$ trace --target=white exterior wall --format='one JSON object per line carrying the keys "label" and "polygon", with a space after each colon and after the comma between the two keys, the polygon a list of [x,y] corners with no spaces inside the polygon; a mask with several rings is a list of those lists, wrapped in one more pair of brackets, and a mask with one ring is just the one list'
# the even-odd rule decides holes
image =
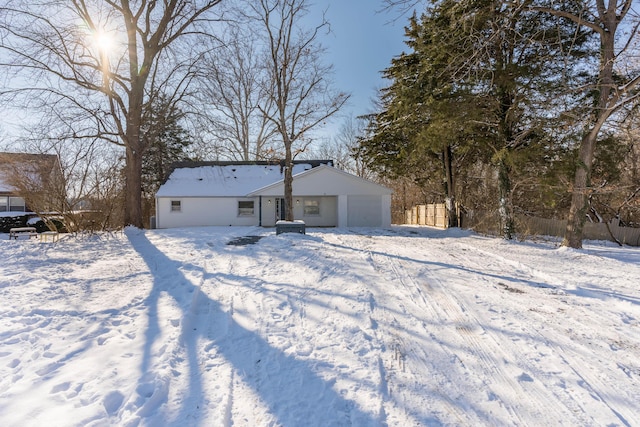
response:
{"label": "white exterior wall", "polygon": [[[293,195],[293,212],[295,220],[303,220],[307,226],[314,227],[332,227],[337,226],[338,221],[337,212],[337,202],[336,197],[326,196],[299,196]],[[268,227],[275,226],[276,220],[276,197],[270,196],[262,196],[262,226]],[[319,201],[320,215],[304,216],[304,201],[307,199],[314,199]]]}
{"label": "white exterior wall", "polygon": [[312,170],[307,172],[304,177],[294,178],[293,185],[293,194],[338,195],[342,195],[381,194],[385,194],[391,192],[383,187],[350,174],[331,168],[325,168],[316,171]]}
{"label": "white exterior wall", "polygon": [[[207,198],[203,197],[195,198],[183,197],[165,198],[164,197],[156,199],[156,224],[157,228],[167,228],[197,226],[227,226],[231,225],[246,226],[258,225],[258,198],[235,198],[231,197],[217,198]],[[238,200],[254,200],[254,216],[238,216]],[[178,212],[171,212],[171,200],[180,200],[182,209]]]}
{"label": "white exterior wall", "polygon": [[382,218],[383,224],[380,226],[385,227],[390,227],[391,225],[391,198],[392,198],[390,194],[382,196]]}
{"label": "white exterior wall", "polygon": [[[391,190],[385,187],[333,168],[321,166],[295,176],[293,183],[293,199],[300,198],[310,195],[324,196],[332,198],[335,204],[335,221],[322,223],[317,225],[308,218],[302,216],[302,212],[294,204],[294,218],[303,220],[310,226],[367,227],[389,227],[391,223]],[[263,197],[284,193],[284,184],[280,182],[255,192],[251,195],[263,194]]]}
{"label": "white exterior wall", "polygon": [[[334,227],[338,225],[337,212],[337,202],[336,197],[331,197],[327,196],[323,197],[306,196],[304,197],[294,197],[294,219],[300,219],[305,222],[306,226],[313,227]],[[319,201],[320,215],[304,216],[304,199],[314,199]],[[296,200],[300,200],[300,204],[296,204]]]}
{"label": "white exterior wall", "polygon": [[347,219],[346,226],[351,227],[389,227],[391,224],[391,195],[385,195],[379,196],[377,195],[349,195],[346,201],[347,211],[345,218]]}

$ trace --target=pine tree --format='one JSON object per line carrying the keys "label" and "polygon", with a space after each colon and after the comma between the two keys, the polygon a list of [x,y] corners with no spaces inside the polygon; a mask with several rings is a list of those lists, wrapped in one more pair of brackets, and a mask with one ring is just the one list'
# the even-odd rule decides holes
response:
{"label": "pine tree", "polygon": [[[573,72],[566,66],[581,56],[580,47],[589,40],[574,26],[564,25],[530,8],[532,1],[503,2],[484,0],[444,0],[434,4],[420,19],[413,17],[407,30],[407,44],[411,51],[394,59],[384,75],[392,81],[390,86],[382,91],[380,113],[373,117],[369,137],[363,140],[362,151],[373,164],[402,173],[439,153],[451,155],[459,168],[471,168],[478,162],[491,164],[495,171],[497,191],[496,209],[499,214],[502,235],[509,240],[514,234],[514,225],[512,176],[520,161],[537,161],[529,156],[521,156],[521,152],[548,141],[549,118],[562,109],[553,102],[566,99],[558,96],[563,81]],[[447,187],[455,185],[449,174],[456,171],[445,162],[441,174],[446,177]],[[573,43],[572,57],[563,56],[569,42]],[[447,188],[447,196],[454,194],[453,188]]]}
{"label": "pine tree", "polygon": [[164,97],[160,96],[156,100],[152,107],[145,111],[142,133],[146,149],[143,157],[142,172],[142,186],[145,218],[152,214],[155,194],[167,176],[173,163],[189,159],[188,149],[192,142],[189,133],[181,124],[184,114],[173,102]]}

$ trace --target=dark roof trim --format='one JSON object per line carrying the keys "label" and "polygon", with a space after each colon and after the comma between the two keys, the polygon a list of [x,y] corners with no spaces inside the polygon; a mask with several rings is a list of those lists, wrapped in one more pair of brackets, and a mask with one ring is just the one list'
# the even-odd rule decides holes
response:
{"label": "dark roof trim", "polygon": [[[271,161],[188,161],[176,162],[171,165],[171,170],[181,168],[193,168],[207,166],[229,166],[252,165],[266,166],[275,165],[279,165],[284,168],[285,160],[275,160]],[[324,165],[333,166],[333,160],[293,160],[293,165],[302,164],[308,164],[314,167]]]}

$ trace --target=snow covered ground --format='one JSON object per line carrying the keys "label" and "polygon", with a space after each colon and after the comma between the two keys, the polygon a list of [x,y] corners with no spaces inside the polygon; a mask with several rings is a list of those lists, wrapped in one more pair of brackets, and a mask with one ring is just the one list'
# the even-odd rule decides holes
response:
{"label": "snow covered ground", "polygon": [[[414,426],[467,425],[575,426],[640,426],[640,248],[619,248],[603,242],[588,242],[583,250],[564,249],[552,242],[508,242],[463,231],[398,226],[388,230],[356,229],[309,229],[307,235],[287,234],[275,235],[274,230],[250,227],[200,228],[143,231],[131,228],[122,233],[81,238],[64,237],[57,243],[0,238],[0,426]],[[253,245],[227,245],[231,240],[246,236],[263,237]]]}

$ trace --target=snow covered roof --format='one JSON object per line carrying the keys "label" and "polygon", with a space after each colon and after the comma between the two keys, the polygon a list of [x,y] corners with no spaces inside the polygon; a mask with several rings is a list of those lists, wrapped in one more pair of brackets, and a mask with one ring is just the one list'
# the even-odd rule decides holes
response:
{"label": "snow covered roof", "polygon": [[[196,165],[175,168],[166,181],[156,193],[156,197],[232,197],[245,196],[255,190],[278,182],[284,179],[284,171],[280,164],[259,163],[255,164],[244,164],[230,162],[217,164],[206,163],[201,166]],[[315,162],[296,162],[292,171],[294,175],[310,169],[315,166]]]}

